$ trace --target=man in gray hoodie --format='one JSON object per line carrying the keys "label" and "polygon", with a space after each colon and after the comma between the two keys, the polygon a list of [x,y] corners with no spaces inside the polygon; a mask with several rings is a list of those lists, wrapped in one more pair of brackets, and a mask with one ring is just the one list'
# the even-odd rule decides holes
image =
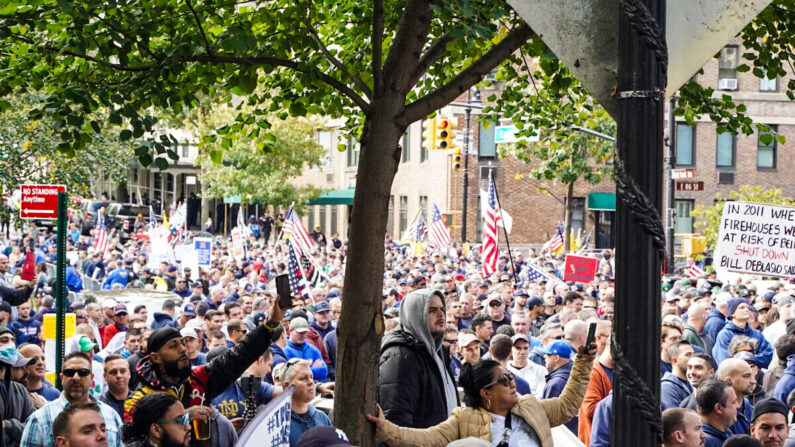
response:
{"label": "man in gray hoodie", "polygon": [[428,428],[446,420],[454,408],[458,406],[458,398],[452,373],[449,369],[449,352],[442,346],[445,324],[445,305],[442,292],[436,290],[422,289],[409,294],[402,300],[398,326],[384,337],[380,355],[379,402],[387,419],[401,427]]}

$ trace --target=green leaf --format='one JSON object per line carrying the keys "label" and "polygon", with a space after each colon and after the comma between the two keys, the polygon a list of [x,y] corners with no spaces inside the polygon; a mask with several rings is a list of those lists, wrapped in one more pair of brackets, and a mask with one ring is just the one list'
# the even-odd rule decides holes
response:
{"label": "green leaf", "polygon": [[776,137],[777,142],[781,145],[787,144],[786,143],[786,136],[782,134],[777,134]]}
{"label": "green leaf", "polygon": [[768,133],[763,133],[759,135],[759,140],[761,144],[768,146],[772,144],[774,140],[774,138],[772,134]]}
{"label": "green leaf", "polygon": [[223,151],[217,150],[213,150],[209,153],[211,161],[215,164],[221,164],[223,160]]}
{"label": "green leaf", "polygon": [[162,171],[168,169],[168,162],[165,158],[159,157],[154,160],[154,163],[155,167],[156,167]]}
{"label": "green leaf", "polygon": [[121,141],[127,141],[131,139],[132,137],[132,131],[128,129],[125,129],[120,132],[119,136]]}

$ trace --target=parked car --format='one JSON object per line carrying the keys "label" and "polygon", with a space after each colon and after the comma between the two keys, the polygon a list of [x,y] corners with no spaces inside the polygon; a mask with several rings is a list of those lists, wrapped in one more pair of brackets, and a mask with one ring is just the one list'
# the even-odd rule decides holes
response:
{"label": "parked car", "polygon": [[[148,223],[150,218],[149,211],[149,206],[140,204],[126,203],[113,203],[108,206],[107,211],[108,215],[112,217],[113,224],[108,228],[116,228],[122,242],[134,237],[134,228],[135,220],[140,213],[143,217],[145,222]],[[162,216],[154,216],[158,222],[162,221]]]}

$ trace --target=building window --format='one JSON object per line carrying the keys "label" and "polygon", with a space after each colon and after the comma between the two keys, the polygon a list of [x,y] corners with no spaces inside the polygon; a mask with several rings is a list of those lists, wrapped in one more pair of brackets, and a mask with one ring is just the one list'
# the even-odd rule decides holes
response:
{"label": "building window", "polygon": [[735,137],[731,133],[727,132],[725,133],[721,133],[717,135],[716,162],[716,167],[734,167],[735,163],[734,159],[735,155]]}
{"label": "building window", "polygon": [[175,178],[174,174],[166,174],[166,189],[169,193],[174,191],[174,178]]}
{"label": "building window", "polygon": [[316,219],[316,207],[318,206],[311,206],[309,207],[308,220],[308,227],[310,232],[315,229],[314,228]]}
{"label": "building window", "polygon": [[324,168],[330,168],[332,164],[332,157],[335,147],[333,136],[334,135],[333,131],[327,130],[318,130],[317,135],[317,141],[320,146],[324,148],[326,154],[321,161],[321,166]]}
{"label": "building window", "polygon": [[411,149],[411,126],[406,128],[406,132],[403,137],[402,163],[406,163],[410,161]]}
{"label": "building window", "polygon": [[479,123],[478,138],[478,154],[479,158],[497,158],[496,148],[495,135],[496,123],[492,123],[488,128],[485,128],[483,123]]}
{"label": "building window", "polygon": [[181,150],[181,154],[182,158],[189,158],[190,156],[190,145],[188,144],[182,144],[181,146],[180,144]]}
{"label": "building window", "polygon": [[719,59],[719,73],[718,90],[733,91],[738,89],[737,67],[739,62],[739,47],[735,45],[729,45],[722,49]]}
{"label": "building window", "polygon": [[325,232],[326,226],[326,221],[327,209],[326,211],[327,206],[325,205],[320,205],[319,208],[319,219],[317,223],[317,225],[321,226],[322,230],[324,230]]}
{"label": "building window", "polygon": [[[777,147],[776,138],[777,126],[773,125],[770,125],[770,130],[759,132],[757,148],[757,165],[758,169],[776,169],[776,153]],[[770,141],[762,141],[769,139],[764,135],[770,135]]]}
{"label": "building window", "polygon": [[759,79],[759,92],[777,92],[778,88],[778,78],[768,79],[767,77],[763,77]]}
{"label": "building window", "polygon": [[406,230],[408,222],[407,221],[408,211],[407,213],[408,200],[408,196],[400,196],[399,200],[400,204],[399,215],[399,233],[402,235],[405,230]]}
{"label": "building window", "polygon": [[585,220],[585,197],[573,197],[572,202],[572,211],[571,234],[576,237],[579,233],[580,236],[584,230]]}
{"label": "building window", "polygon": [[360,143],[352,138],[348,139],[347,162],[347,167],[353,167],[358,166],[359,162],[360,150]]}
{"label": "building window", "polygon": [[390,196],[388,208],[388,218],[387,223],[386,234],[394,237],[394,196]]}
{"label": "building window", "polygon": [[695,131],[694,127],[689,125],[679,123],[681,124],[677,124],[676,133],[676,166],[693,166],[695,163]]}
{"label": "building window", "polygon": [[338,232],[338,205],[333,205],[332,204],[331,209],[330,235],[332,235]]}
{"label": "building window", "polygon": [[153,175],[154,183],[154,189],[157,190],[161,190],[162,186],[161,173],[157,172],[156,171]]}
{"label": "building window", "polygon": [[[691,217],[691,213],[694,207],[694,200],[690,199],[675,199],[675,212],[676,214],[674,232],[676,234],[686,234],[693,233],[693,218]],[[674,242],[675,246],[674,252],[681,252],[681,237],[676,237]]]}

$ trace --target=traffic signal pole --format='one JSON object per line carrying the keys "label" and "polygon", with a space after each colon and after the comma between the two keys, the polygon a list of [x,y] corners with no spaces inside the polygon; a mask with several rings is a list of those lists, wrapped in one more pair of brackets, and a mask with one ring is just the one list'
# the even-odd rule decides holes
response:
{"label": "traffic signal pole", "polygon": [[[464,153],[463,192],[462,215],[461,238],[461,243],[466,243],[467,237],[467,221],[468,199],[468,170],[470,131],[471,114],[472,108],[468,106],[465,110],[465,125],[466,127],[464,139]],[[468,90],[467,101],[469,103],[470,94]]]}

